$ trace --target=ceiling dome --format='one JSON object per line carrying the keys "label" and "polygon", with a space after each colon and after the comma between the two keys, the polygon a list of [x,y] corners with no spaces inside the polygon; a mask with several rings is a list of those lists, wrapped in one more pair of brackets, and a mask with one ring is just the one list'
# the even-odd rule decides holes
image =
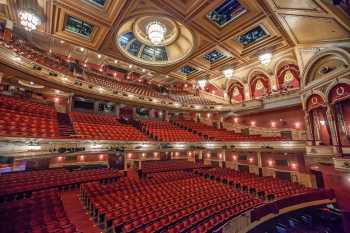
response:
{"label": "ceiling dome", "polygon": [[[178,62],[184,59],[190,55],[193,49],[194,43],[194,37],[190,30],[182,24],[167,17],[143,16],[142,17],[134,18],[128,21],[121,26],[117,34],[116,40],[117,46],[124,55],[136,62],[143,64],[157,66],[167,66]],[[156,45],[151,41],[147,32],[147,26],[153,22],[157,22],[164,27],[164,34],[161,42]]]}

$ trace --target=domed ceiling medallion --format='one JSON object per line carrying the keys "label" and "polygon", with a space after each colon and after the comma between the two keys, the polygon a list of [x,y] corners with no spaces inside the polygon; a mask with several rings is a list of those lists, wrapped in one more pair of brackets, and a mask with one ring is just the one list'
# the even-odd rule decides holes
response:
{"label": "domed ceiling medallion", "polygon": [[188,28],[179,22],[163,16],[155,17],[157,16],[142,16],[136,18],[130,19],[121,26],[116,36],[116,44],[120,51],[127,57],[136,62],[143,64],[154,66],[167,66],[181,61],[186,58],[192,53],[194,44],[194,36]]}

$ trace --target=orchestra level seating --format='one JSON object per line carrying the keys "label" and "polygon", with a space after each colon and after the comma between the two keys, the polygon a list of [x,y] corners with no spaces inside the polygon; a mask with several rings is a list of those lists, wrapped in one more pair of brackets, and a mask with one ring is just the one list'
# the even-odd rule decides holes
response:
{"label": "orchestra level seating", "polygon": [[0,231],[5,233],[20,233],[24,232],[41,233],[78,233],[75,227],[68,218],[66,214],[61,200],[59,191],[56,189],[50,189],[48,190],[34,192],[30,198],[7,203],[0,204]]}

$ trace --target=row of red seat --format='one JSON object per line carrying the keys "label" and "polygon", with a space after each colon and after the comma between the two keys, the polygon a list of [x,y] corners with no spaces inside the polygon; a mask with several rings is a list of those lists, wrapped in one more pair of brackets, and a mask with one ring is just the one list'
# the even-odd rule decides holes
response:
{"label": "row of red seat", "polygon": [[29,172],[7,173],[0,176],[0,197],[5,198],[17,198],[12,195],[23,196],[23,193],[30,192],[37,190],[46,189],[56,187],[62,187],[67,186],[78,185],[81,183],[107,179],[113,179],[121,176],[122,174],[120,172],[110,169],[95,169],[76,171],[71,171],[63,169],[48,169],[50,170],[33,171]]}
{"label": "row of red seat", "polygon": [[148,141],[149,139],[141,132],[137,129],[130,125],[120,123],[115,116],[111,116],[98,114],[86,113],[75,112],[71,112],[69,115],[73,123],[74,130],[79,138],[84,139],[112,140],[129,141]]}
{"label": "row of red seat", "polygon": [[175,101],[179,102],[183,104],[192,104],[209,105],[213,105],[218,104],[214,101],[213,101],[201,96],[196,96],[192,94],[182,95],[177,94],[175,95],[170,95],[170,98],[174,100]]}
{"label": "row of red seat", "polygon": [[165,97],[158,91],[150,85],[147,85],[139,83],[124,82],[115,79],[89,73],[86,77],[86,80],[90,82],[100,86],[109,88],[114,90],[117,91],[124,92],[122,91],[134,93],[141,96],[158,97],[156,98],[168,99]]}
{"label": "row of red seat", "polygon": [[277,198],[281,198],[302,193],[308,192],[314,190],[311,188],[307,188],[298,184],[283,180],[271,177],[261,177],[254,174],[249,173],[245,172],[241,172],[230,169],[214,168],[216,169],[200,169],[194,172],[202,175],[209,176],[213,178],[218,179],[243,190],[253,192],[260,196],[264,198],[272,199]]}
{"label": "row of red seat", "polygon": [[193,134],[190,132],[186,130],[177,127],[170,123],[166,121],[165,121],[146,120],[141,122],[142,126],[142,130],[152,135],[158,140],[160,141],[173,142],[177,141],[182,142],[198,142],[202,140],[198,135]]}
{"label": "row of red seat", "polygon": [[34,102],[14,97],[0,95],[0,136],[13,137],[26,137],[49,138],[59,138],[60,136],[56,117],[57,117],[56,112],[53,106],[51,106]]}
{"label": "row of red seat", "polygon": [[[136,188],[125,192],[124,184],[127,182],[108,185],[103,187],[97,184],[85,184],[81,188],[84,203],[100,224],[104,225],[106,231],[121,232],[153,232],[169,230],[173,229],[183,231],[195,228],[197,224],[209,218],[216,213],[239,206],[243,204],[251,208],[262,203],[262,201],[223,184],[198,177],[194,177],[193,174],[178,171],[169,173],[165,172],[156,174],[150,179],[149,178],[144,181],[130,181]],[[180,177],[180,179],[164,181],[169,177]],[[106,188],[109,190],[101,194],[102,188]],[[242,209],[234,213],[237,215],[246,209]],[[186,221],[193,217],[193,222]],[[152,180],[152,183],[143,183]],[[161,183],[156,183],[159,178]],[[107,186],[112,186],[111,190]]]}
{"label": "row of red seat", "polygon": [[30,198],[10,203],[0,204],[0,226],[1,232],[14,233],[30,232],[35,233],[73,233],[78,232],[70,221],[65,212],[58,190],[54,189],[49,190],[34,192]]}
{"label": "row of red seat", "polygon": [[196,163],[185,160],[175,160],[177,161],[172,160],[168,160],[166,161],[148,161],[142,162],[142,172],[145,173],[155,173],[167,171],[185,170],[189,170],[203,168],[209,168],[210,166],[202,164],[203,163]]}

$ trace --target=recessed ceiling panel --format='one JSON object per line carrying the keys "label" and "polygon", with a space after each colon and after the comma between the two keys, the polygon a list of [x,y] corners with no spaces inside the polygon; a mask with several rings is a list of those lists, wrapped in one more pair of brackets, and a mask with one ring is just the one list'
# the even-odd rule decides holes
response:
{"label": "recessed ceiling panel", "polygon": [[247,32],[238,37],[239,43],[245,46],[247,46],[251,44],[255,43],[255,42],[260,40],[266,36],[267,36],[267,34],[265,30],[260,25],[256,27],[255,27]]}
{"label": "recessed ceiling panel", "polygon": [[350,34],[345,28],[341,26],[338,22],[331,18],[314,17],[310,16],[292,15],[283,15],[282,17],[285,22],[288,26],[292,34],[298,43],[306,43],[328,41],[333,40],[349,38]]}
{"label": "recessed ceiling panel", "polygon": [[211,51],[205,55],[204,54],[204,59],[205,59],[210,63],[214,63],[227,57],[225,56],[227,55],[225,55],[221,52],[215,49]]}
{"label": "recessed ceiling panel", "polygon": [[219,27],[223,27],[237,18],[246,12],[246,9],[242,6],[238,0],[225,0],[219,5],[214,9],[208,13],[208,19]]}
{"label": "recessed ceiling panel", "polygon": [[90,38],[91,34],[93,31],[93,25],[85,21],[79,19],[73,16],[68,16],[66,20],[64,29],[69,32],[74,33],[80,36]]}

